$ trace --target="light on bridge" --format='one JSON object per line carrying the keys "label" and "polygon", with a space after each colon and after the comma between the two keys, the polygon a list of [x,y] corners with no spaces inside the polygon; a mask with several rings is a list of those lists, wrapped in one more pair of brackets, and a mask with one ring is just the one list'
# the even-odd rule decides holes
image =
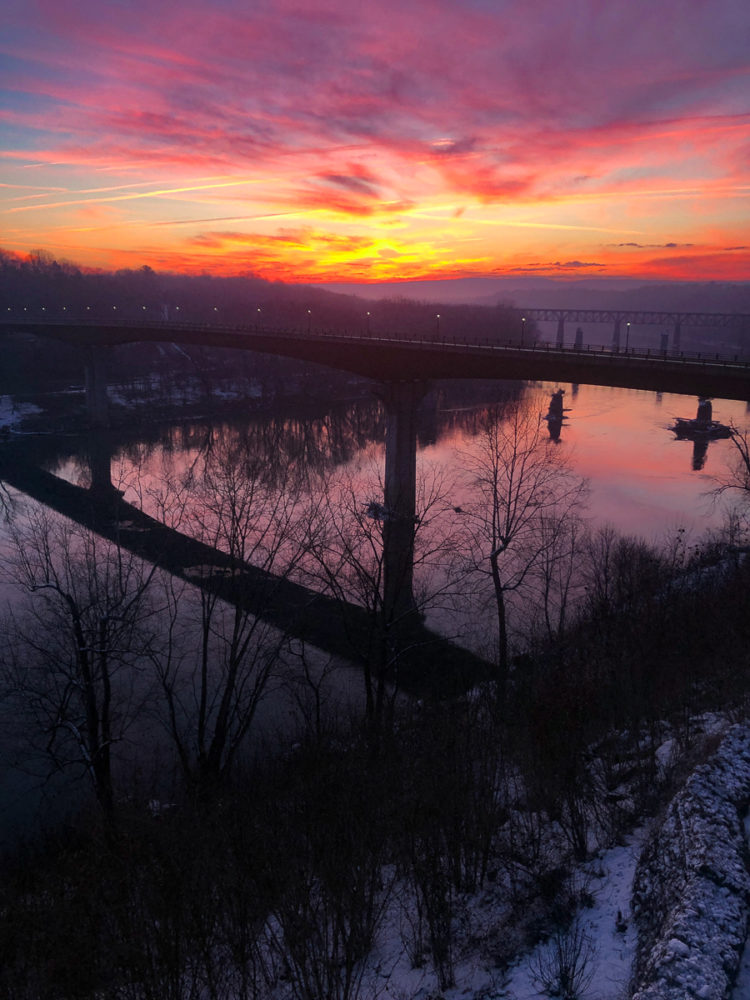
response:
{"label": "light on bridge", "polygon": [[629,346],[629,342],[631,323],[627,321],[626,328],[626,338],[625,351],[627,354]]}

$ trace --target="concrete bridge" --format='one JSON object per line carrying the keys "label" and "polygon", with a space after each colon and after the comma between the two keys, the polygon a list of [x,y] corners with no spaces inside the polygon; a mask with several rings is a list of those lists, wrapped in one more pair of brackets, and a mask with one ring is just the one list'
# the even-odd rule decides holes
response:
{"label": "concrete bridge", "polygon": [[[114,320],[89,323],[62,320],[12,319],[0,316],[0,330],[26,332],[93,349],[138,342],[165,342],[254,351],[303,360],[350,372],[381,382],[484,378],[559,381],[738,399],[750,399],[750,358],[702,352],[684,352],[673,348],[658,349],[607,348],[576,343],[571,346],[530,341],[521,328],[519,340],[503,341],[473,338],[470,331],[459,337],[360,334],[325,330],[300,331],[253,326],[203,324],[186,322]],[[651,315],[714,317],[725,320],[724,314],[656,314]],[[616,315],[589,309],[590,316]],[[546,310],[529,310],[530,319],[533,313],[546,314]],[[566,311],[579,317],[585,311]],[[619,317],[648,315],[620,313]]]}
{"label": "concrete bridge", "polygon": [[[384,602],[387,618],[400,621],[413,605],[412,589],[416,486],[417,410],[431,379],[471,379],[539,380],[613,386],[733,399],[750,399],[750,360],[669,350],[609,349],[576,343],[572,346],[538,343],[525,336],[526,313],[521,316],[520,340],[504,343],[465,336],[419,338],[313,330],[304,331],[183,322],[123,319],[83,323],[71,318],[0,318],[0,330],[25,332],[81,346],[85,358],[87,399],[92,425],[107,425],[106,375],[103,360],[108,347],[137,342],[168,342],[260,352],[312,362],[364,376],[380,383],[387,417],[384,503],[382,508],[384,557]],[[626,313],[588,312],[613,317],[620,324]],[[528,310],[529,319],[546,311]],[[683,314],[705,318],[714,314]],[[565,311],[580,316],[585,311]]]}

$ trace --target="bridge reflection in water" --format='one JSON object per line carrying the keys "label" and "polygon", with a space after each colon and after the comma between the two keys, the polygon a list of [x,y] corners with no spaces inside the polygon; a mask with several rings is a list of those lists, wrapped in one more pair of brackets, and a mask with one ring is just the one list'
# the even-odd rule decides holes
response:
{"label": "bridge reflection in water", "polygon": [[[236,565],[226,553],[164,524],[125,500],[111,482],[109,439],[99,432],[89,436],[91,488],[79,487],[24,460],[24,449],[9,445],[0,448],[0,479],[18,491],[140,557],[195,586],[211,592],[293,636],[357,665],[367,644],[373,625],[365,607],[327,596],[284,577],[277,577],[246,563],[238,574]],[[444,694],[466,689],[491,674],[489,663],[426,627],[418,615],[406,615],[399,623],[398,683],[401,688],[412,693],[430,692]]]}

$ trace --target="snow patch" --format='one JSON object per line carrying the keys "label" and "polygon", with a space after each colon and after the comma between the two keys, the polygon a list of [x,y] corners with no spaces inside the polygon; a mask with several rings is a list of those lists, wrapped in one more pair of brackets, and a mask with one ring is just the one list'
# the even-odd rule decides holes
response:
{"label": "snow patch", "polygon": [[643,853],[636,874],[632,904],[639,931],[634,980],[638,986],[632,1000],[725,1000],[736,977],[747,933],[750,898],[750,877],[746,865],[745,832],[741,818],[750,800],[750,726],[738,725],[730,730],[711,759],[696,769],[670,805],[662,824],[654,832]]}
{"label": "snow patch", "polygon": [[21,422],[24,417],[36,414],[42,412],[38,406],[28,403],[16,403],[10,395],[0,395],[0,429],[10,430],[13,426]]}

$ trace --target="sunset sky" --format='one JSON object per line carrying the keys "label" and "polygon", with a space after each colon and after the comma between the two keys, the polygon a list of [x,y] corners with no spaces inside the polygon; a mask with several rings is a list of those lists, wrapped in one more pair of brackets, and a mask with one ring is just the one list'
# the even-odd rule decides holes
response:
{"label": "sunset sky", "polygon": [[141,267],[222,274],[246,273],[293,281],[374,281],[483,275],[612,276],[694,280],[750,278],[750,7],[745,0],[298,0],[161,3],[142,0],[4,0],[0,22],[0,248],[25,253],[38,247],[79,264],[98,267]]}

